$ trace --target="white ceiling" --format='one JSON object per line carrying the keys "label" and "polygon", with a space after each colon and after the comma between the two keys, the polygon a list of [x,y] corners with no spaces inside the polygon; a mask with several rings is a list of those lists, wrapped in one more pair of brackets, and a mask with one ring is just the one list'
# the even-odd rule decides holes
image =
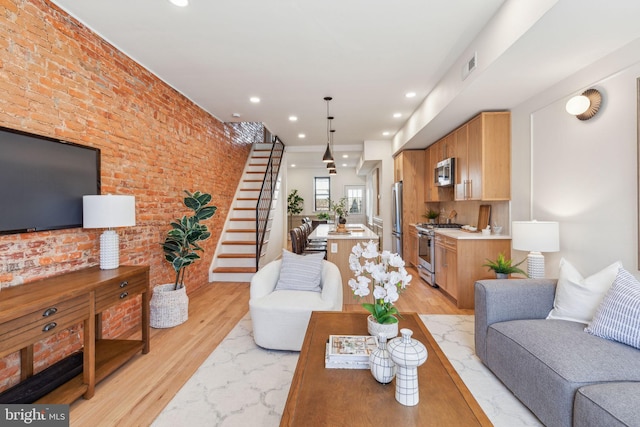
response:
{"label": "white ceiling", "polygon": [[[333,96],[330,108],[335,131],[336,164],[354,167],[364,140],[391,140],[433,90],[501,7],[524,5],[526,0],[316,0],[192,0],[187,8],[178,8],[166,0],[51,0],[95,32],[222,121],[261,121],[294,152],[289,158],[303,168],[318,165],[326,142],[326,96]],[[486,109],[509,109],[545,88],[640,36],[640,2],[633,0],[606,2],[599,0],[537,0],[553,6],[549,12],[474,82],[467,92],[457,95],[429,126],[406,141],[413,148],[424,147],[437,136],[467,119],[470,114]],[[262,98],[258,105],[248,101],[253,95]],[[415,98],[404,97],[409,90],[417,93]],[[288,120],[291,114],[299,117],[295,123]]]}

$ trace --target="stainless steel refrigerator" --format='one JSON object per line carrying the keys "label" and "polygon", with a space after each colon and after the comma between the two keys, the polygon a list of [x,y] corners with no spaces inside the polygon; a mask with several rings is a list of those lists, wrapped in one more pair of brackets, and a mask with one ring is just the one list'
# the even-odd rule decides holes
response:
{"label": "stainless steel refrigerator", "polygon": [[402,258],[402,244],[403,240],[402,231],[402,182],[397,182],[393,184],[392,191],[392,253],[398,253]]}

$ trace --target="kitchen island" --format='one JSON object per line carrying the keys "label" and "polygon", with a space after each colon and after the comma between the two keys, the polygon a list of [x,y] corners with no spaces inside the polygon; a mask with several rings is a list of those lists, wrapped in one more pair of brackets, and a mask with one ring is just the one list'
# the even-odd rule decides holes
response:
{"label": "kitchen island", "polygon": [[349,256],[354,245],[361,242],[368,242],[372,240],[377,243],[379,239],[378,235],[362,224],[346,224],[347,233],[335,233],[335,225],[329,224],[320,224],[309,236],[310,239],[321,238],[327,238],[327,260],[337,265],[341,273],[343,285],[343,306],[354,304],[358,305],[364,302],[373,302],[372,297],[362,298],[361,299],[354,296],[348,284],[348,280],[354,276],[349,267]]}

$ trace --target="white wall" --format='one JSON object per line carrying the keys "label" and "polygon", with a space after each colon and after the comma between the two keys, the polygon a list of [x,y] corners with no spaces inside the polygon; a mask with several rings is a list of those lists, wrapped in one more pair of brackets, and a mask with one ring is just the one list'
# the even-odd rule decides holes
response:
{"label": "white wall", "polygon": [[[640,76],[640,41],[635,41],[621,50],[586,68],[512,110],[512,220],[551,220],[560,222],[560,252],[546,254],[546,277],[557,277],[559,259],[564,257],[577,267],[586,277],[617,260],[621,261],[626,269],[640,277],[638,270],[637,181],[638,173],[637,133],[638,107],[636,79]],[[566,100],[592,87],[602,92],[603,102],[599,114],[589,121],[581,121],[565,112]],[[514,251],[513,258],[522,259],[527,253]]]}
{"label": "white wall", "polygon": [[[329,177],[328,171],[324,168],[312,169],[293,168],[287,167],[287,173],[285,197],[294,189],[298,189],[298,193],[304,200],[303,211],[300,215],[306,215],[313,219],[317,213],[313,211],[314,205],[314,177]],[[331,200],[336,201],[345,196],[344,189],[344,185],[365,185],[365,177],[356,175],[354,168],[339,168],[336,175],[330,176],[331,192]]]}

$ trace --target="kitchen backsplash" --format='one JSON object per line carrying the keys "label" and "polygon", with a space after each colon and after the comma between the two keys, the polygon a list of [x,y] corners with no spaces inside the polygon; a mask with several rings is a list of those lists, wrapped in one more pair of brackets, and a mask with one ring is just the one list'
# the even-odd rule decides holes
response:
{"label": "kitchen backsplash", "polygon": [[[481,205],[491,205],[490,224],[493,228],[494,224],[502,227],[501,235],[510,235],[510,202],[506,201],[493,202],[481,201],[461,201],[459,202],[451,202],[425,203],[425,213],[430,208],[440,212],[443,207],[447,215],[453,210],[457,211],[457,216],[451,221],[459,224],[477,226],[479,210]],[[426,218],[422,218],[419,222],[426,222]]]}

